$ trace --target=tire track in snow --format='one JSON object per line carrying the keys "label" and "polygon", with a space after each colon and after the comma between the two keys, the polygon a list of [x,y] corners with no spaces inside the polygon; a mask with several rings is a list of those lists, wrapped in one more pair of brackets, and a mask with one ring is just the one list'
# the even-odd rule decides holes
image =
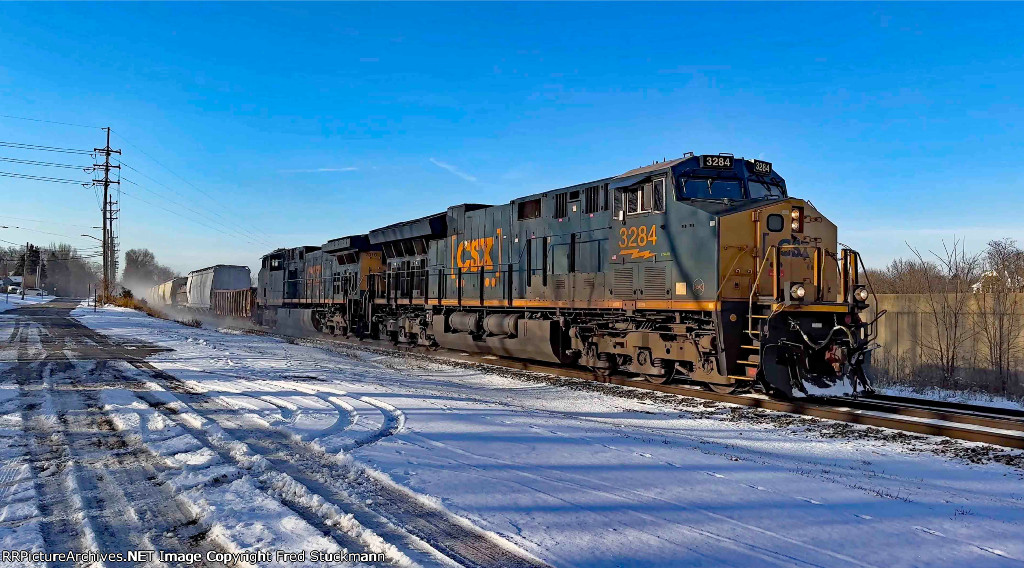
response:
{"label": "tire track in snow", "polygon": [[[304,486],[280,472],[274,470],[264,458],[255,455],[245,456],[247,449],[244,445],[232,440],[209,435],[205,430],[209,428],[223,432],[214,423],[191,413],[177,413],[155,396],[159,393],[167,394],[160,385],[136,377],[109,367],[101,375],[122,387],[127,383],[134,383],[137,397],[149,403],[175,422],[202,444],[219,455],[227,463],[235,462],[254,475],[248,477],[259,485],[262,480],[264,492],[277,496],[280,503],[302,518],[315,521],[318,516],[326,518],[330,523],[319,520],[312,525],[331,535],[331,526],[343,526],[356,534],[358,538],[345,534],[340,544],[356,551],[387,552],[393,561],[399,566],[415,566],[405,555],[371,532],[363,529],[353,522],[346,522],[352,517],[317,494],[309,491]],[[102,355],[103,360],[124,361],[138,368],[148,368],[156,372],[152,378],[177,380],[147,365],[142,365],[140,360],[131,353],[127,353],[111,340],[71,319],[66,319],[83,341],[93,344]]]}
{"label": "tire track in snow", "polygon": [[[225,402],[192,388],[186,383],[144,361],[132,360],[131,365],[150,374],[155,381],[172,393],[203,419],[221,426],[234,438],[259,455],[279,472],[283,472],[306,488],[312,494],[346,510],[362,525],[381,535],[401,536],[396,532],[397,527],[462,566],[485,568],[539,568],[547,565],[494,533],[490,533],[422,498],[381,475],[319,450],[278,429],[270,428],[258,417],[247,418]],[[385,421],[386,427],[375,441],[394,433],[404,424],[404,414],[386,403],[371,398],[366,403],[388,410],[393,419]]]}
{"label": "tire track in snow", "polygon": [[[63,349],[75,346],[59,324],[68,318],[49,318],[36,335],[41,341],[31,341],[32,334],[20,334],[19,363],[9,370],[19,387],[23,427],[30,440],[29,457],[41,520],[41,535],[47,552],[90,551],[109,553],[138,549],[178,552],[224,550],[219,544],[207,538],[206,531],[184,503],[177,499],[173,490],[157,479],[157,458],[137,441],[118,432],[97,395],[109,376],[101,363],[87,370],[71,361]],[[15,315],[27,315],[34,325],[39,325],[31,310],[14,310]],[[85,566],[114,566],[119,564],[108,561]],[[73,566],[66,562],[54,562],[52,566]],[[90,374],[88,385],[81,380],[84,374]],[[204,562],[202,566],[221,566]]]}
{"label": "tire track in snow", "polygon": [[214,422],[195,412],[194,408],[152,393],[142,393],[142,399],[159,412],[183,428],[204,446],[212,450],[227,463],[234,463],[247,473],[257,487],[276,498],[279,502],[305,521],[335,541],[340,547],[352,550],[366,550],[385,553],[393,563],[402,566],[416,565],[406,555],[357,523],[351,515],[326,500],[320,495],[310,491],[292,477],[293,471],[282,471],[262,456],[255,454],[246,444],[224,435],[228,432],[222,429]]}

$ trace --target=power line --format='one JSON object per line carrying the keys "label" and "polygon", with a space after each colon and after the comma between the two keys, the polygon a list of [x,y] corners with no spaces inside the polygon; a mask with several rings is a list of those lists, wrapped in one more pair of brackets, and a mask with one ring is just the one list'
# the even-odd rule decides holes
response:
{"label": "power line", "polygon": [[209,225],[198,220],[181,214],[180,212],[177,212],[160,205],[144,199],[132,193],[127,192],[122,189],[121,194],[149,205],[163,210],[184,220],[192,222],[225,235],[234,239],[235,236],[230,234],[219,228]]}
{"label": "power line", "polygon": [[8,225],[0,225],[0,228],[7,229],[22,230],[36,232],[64,238],[77,239],[81,236],[78,237],[62,234],[37,229],[18,226]]}
{"label": "power line", "polygon": [[[256,240],[252,236],[247,234],[239,230],[206,216],[201,212],[194,209],[184,204],[165,197],[156,192],[149,189],[139,184],[128,178],[122,177],[121,180],[157,197],[165,200],[177,206],[187,210],[199,216],[203,216],[207,221],[219,225],[225,229],[232,232],[246,240],[255,244],[261,244]],[[231,236],[223,231],[219,231],[226,235]],[[132,197],[139,198],[133,195]]]}
{"label": "power line", "polygon": [[96,152],[89,150],[55,147],[32,144],[13,142],[0,141],[0,146],[20,149],[46,151],[86,155],[90,155]]}
{"label": "power line", "polygon": [[[244,238],[256,244],[261,244],[265,246],[272,246],[270,242],[249,230],[240,223],[232,223],[239,228],[232,227],[228,224],[228,220],[214,210],[210,212],[224,221],[217,221],[207,216],[210,221],[219,225],[240,235]],[[156,184],[172,192],[183,200],[187,200],[186,196],[177,190],[151,177],[128,164],[122,161],[120,164]],[[126,178],[121,178],[128,183],[141,187],[136,183]],[[181,206],[199,214],[200,213],[183,205]]]}
{"label": "power line", "polygon": [[[178,174],[130,141],[118,132],[113,132],[127,144],[182,181],[193,189],[207,198],[211,201],[227,211],[232,210],[229,206],[219,201],[209,194],[201,189],[185,178]],[[265,232],[258,231],[248,231],[251,233],[267,236]],[[269,241],[264,240],[263,243],[268,246],[272,246]],[[217,211],[212,212],[217,216],[223,218]],[[238,223],[238,225],[244,227],[243,223]],[[125,166],[136,171],[131,166]]]}
{"label": "power line", "polygon": [[64,122],[42,119],[25,117],[10,115],[0,115],[0,118],[4,118],[38,122],[70,126],[94,129],[99,129],[103,127],[86,125]]}
{"label": "power line", "polygon": [[42,181],[54,183],[62,183],[84,185],[88,185],[80,181],[61,178],[56,178],[45,176],[39,176],[9,172],[4,172],[0,171],[0,176],[37,181]]}
{"label": "power line", "polygon": [[45,223],[69,227],[73,227],[81,229],[92,229],[98,227],[93,227],[81,225],[70,224],[57,222],[48,220],[44,220],[20,217],[5,215],[0,215],[0,218],[5,219],[12,219],[20,221],[34,222],[41,223]]}
{"label": "power line", "polygon": [[[91,253],[72,257],[68,259],[83,259],[98,258],[103,255],[99,253]],[[34,246],[36,249],[56,254],[58,251],[51,248],[38,246]],[[19,247],[23,247],[23,244],[2,239],[0,239],[1,242]],[[76,247],[71,247],[76,251],[80,250]],[[88,249],[80,249],[84,251]]]}
{"label": "power line", "polygon": [[31,160],[27,160],[7,157],[0,157],[0,161],[5,162],[15,163],[28,165],[76,169],[81,169],[87,171],[91,171],[92,166],[86,166],[70,164],[64,164]]}

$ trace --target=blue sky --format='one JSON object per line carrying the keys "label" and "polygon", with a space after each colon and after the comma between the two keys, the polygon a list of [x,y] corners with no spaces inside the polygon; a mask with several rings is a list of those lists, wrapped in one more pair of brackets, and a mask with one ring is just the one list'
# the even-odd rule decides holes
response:
{"label": "blue sky", "polygon": [[[121,248],[148,247],[163,261],[182,272],[217,262],[251,264],[272,247],[311,244],[437,211],[461,201],[500,203],[517,196],[610,175],[688,151],[756,157],[772,161],[795,195],[809,199],[840,227],[840,240],[861,250],[871,266],[908,254],[905,242],[928,249],[956,235],[978,250],[991,238],[1024,238],[1019,212],[1024,206],[1024,108],[1024,4],[579,4],[197,4],[3,4],[0,10],[0,114],[114,128],[114,146],[124,149],[125,176],[143,187],[123,184]],[[64,240],[38,231],[72,235],[99,222],[94,192],[75,186],[1,178],[0,224],[37,229],[0,229],[0,238],[14,242]],[[102,146],[101,130],[0,118],[0,140],[77,148]],[[0,157],[61,161],[75,156],[0,148]],[[56,176],[78,172],[0,162],[0,170]],[[10,219],[53,219],[49,225]]]}

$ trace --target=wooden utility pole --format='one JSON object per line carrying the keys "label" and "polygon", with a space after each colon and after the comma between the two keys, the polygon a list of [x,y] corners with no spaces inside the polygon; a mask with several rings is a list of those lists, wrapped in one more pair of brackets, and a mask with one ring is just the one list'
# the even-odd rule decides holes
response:
{"label": "wooden utility pole", "polygon": [[102,169],[103,179],[93,181],[94,185],[102,185],[103,189],[102,215],[103,225],[102,255],[103,259],[102,288],[102,294],[104,298],[110,295],[112,275],[113,257],[116,253],[113,248],[113,228],[112,223],[113,219],[109,191],[112,184],[119,184],[119,180],[110,180],[110,173],[112,169],[120,169],[120,165],[112,165],[109,160],[112,154],[121,154],[121,150],[113,150],[110,146],[110,139],[111,129],[106,126],[106,147],[93,149],[98,153],[103,153],[104,160],[102,164],[94,164],[95,168]]}
{"label": "wooden utility pole", "polygon": [[25,290],[27,285],[28,263],[29,259],[30,243],[26,241],[25,253],[23,259],[21,290],[21,299],[24,300],[25,298]]}

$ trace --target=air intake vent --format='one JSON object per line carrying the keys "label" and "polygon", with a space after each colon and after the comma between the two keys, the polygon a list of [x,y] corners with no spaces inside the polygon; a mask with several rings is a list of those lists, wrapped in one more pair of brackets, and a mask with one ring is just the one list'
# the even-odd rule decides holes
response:
{"label": "air intake vent", "polygon": [[567,216],[568,208],[568,193],[555,194],[555,209],[554,218],[563,218]]}
{"label": "air intake vent", "polygon": [[563,275],[553,276],[554,292],[554,300],[566,300],[568,295],[567,292],[567,276]]}
{"label": "air intake vent", "polygon": [[643,269],[643,298],[665,298],[668,290],[666,279],[667,271],[665,266],[645,266]]}
{"label": "air intake vent", "polygon": [[634,268],[630,266],[626,267],[616,268],[613,273],[613,279],[612,294],[615,298],[630,299],[634,298]]}

